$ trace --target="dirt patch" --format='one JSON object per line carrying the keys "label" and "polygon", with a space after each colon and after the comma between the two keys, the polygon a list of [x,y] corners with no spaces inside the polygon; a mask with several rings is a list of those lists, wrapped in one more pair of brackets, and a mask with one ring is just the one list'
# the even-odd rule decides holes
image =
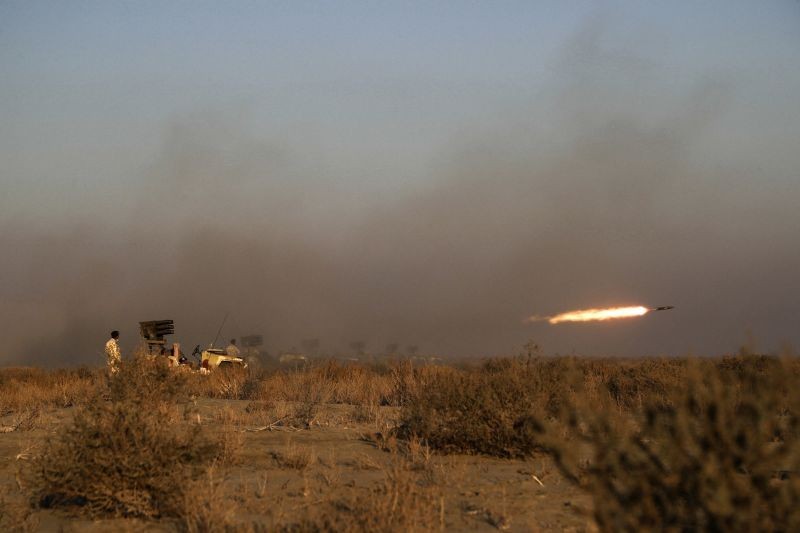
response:
{"label": "dirt patch", "polygon": [[[382,429],[374,424],[354,422],[356,407],[341,405],[325,405],[320,408],[321,423],[304,430],[284,425],[265,429],[246,412],[249,401],[206,399],[196,402],[201,424],[214,433],[231,429],[231,419],[240,418],[232,427],[242,438],[238,462],[223,473],[220,469],[193,487],[195,500],[186,502],[189,509],[208,510],[212,501],[225,522],[242,528],[325,525],[325,516],[342,515],[344,522],[327,525],[360,529],[363,511],[390,512],[394,489],[419,488],[420,494],[397,504],[419,506],[401,511],[407,515],[417,513],[417,523],[389,523],[399,529],[427,529],[432,525],[454,531],[479,531],[584,528],[588,521],[573,509],[590,506],[590,499],[564,480],[546,456],[522,460],[507,460],[465,455],[437,455],[421,449],[416,451],[381,449],[372,437]],[[0,434],[0,484],[16,491],[19,470],[47,437],[58,434],[72,422],[73,407],[48,410],[48,425],[28,431]],[[28,520],[43,529],[96,530],[118,529],[175,531],[188,529],[176,521],[146,522],[128,519],[90,521],[64,511],[33,509]],[[396,416],[396,408],[380,407],[382,418],[390,419]],[[436,495],[432,503],[420,499]]]}

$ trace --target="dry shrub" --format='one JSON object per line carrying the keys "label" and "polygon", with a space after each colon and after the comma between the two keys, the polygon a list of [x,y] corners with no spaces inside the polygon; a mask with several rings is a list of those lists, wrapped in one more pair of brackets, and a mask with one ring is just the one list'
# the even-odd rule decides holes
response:
{"label": "dry shrub", "polygon": [[686,379],[686,359],[644,359],[636,360],[582,359],[571,357],[534,357],[529,355],[515,358],[497,358],[459,370],[447,367],[427,367],[415,368],[409,363],[398,364],[392,369],[397,401],[402,404],[401,419],[397,434],[402,438],[417,436],[424,439],[437,451],[476,453],[505,457],[526,456],[538,449],[542,422],[562,418],[566,405],[571,405],[578,396],[587,403],[630,414],[639,413],[645,403],[652,406],[669,407]]}
{"label": "dry shrub", "polygon": [[182,506],[180,510],[180,517],[179,528],[188,533],[207,533],[219,531],[247,531],[234,523],[236,507],[226,496],[223,482],[216,468],[210,466],[203,475],[188,481],[181,491],[182,497]]}
{"label": "dry shrub", "polygon": [[[686,371],[686,359],[660,359],[614,360],[605,359],[590,360],[581,360],[578,364],[582,370],[583,378],[579,385],[582,393],[589,399],[595,401],[604,401],[609,397],[621,410],[630,411],[641,409],[645,402],[651,405],[658,403],[665,406],[671,404],[673,393],[684,384]],[[601,385],[596,389],[590,388],[595,382]]]}
{"label": "dry shrub", "polygon": [[244,434],[237,427],[230,425],[225,425],[215,434],[216,445],[215,456],[219,463],[223,465],[236,465],[242,463],[242,451],[244,446],[245,438]]}
{"label": "dry shrub", "polygon": [[288,407],[282,402],[262,401],[256,400],[248,403],[241,418],[245,425],[266,426],[277,423],[282,423],[287,417]]}
{"label": "dry shrub", "polygon": [[242,453],[245,441],[245,435],[242,428],[251,420],[252,416],[248,413],[227,407],[215,412],[213,419],[214,423],[205,428],[211,434],[216,442],[215,456],[218,464],[226,466],[241,464],[243,458]]}
{"label": "dry shrub", "polygon": [[110,378],[105,401],[100,393],[75,415],[72,425],[56,438],[47,441],[41,454],[32,461],[31,484],[35,501],[45,507],[70,507],[93,516],[124,516],[150,518],[179,515],[182,507],[182,489],[201,474],[205,466],[216,459],[218,447],[198,426],[184,421],[185,415],[176,403],[185,393],[183,376],[159,364],[142,360],[123,365],[118,374]]}
{"label": "dry shrub", "polygon": [[16,431],[29,431],[34,429],[37,425],[41,416],[41,413],[39,409],[34,407],[35,408],[22,409],[15,413],[8,425],[0,425],[0,433],[8,433]]}
{"label": "dry shrub", "polygon": [[380,406],[376,404],[364,404],[355,406],[350,415],[351,420],[356,423],[365,423],[373,425],[376,427],[382,427],[386,417],[383,414]]}
{"label": "dry shrub", "polygon": [[560,399],[567,389],[554,377],[565,370],[549,362],[538,365],[519,359],[491,360],[481,370],[461,372],[452,369],[443,369],[428,377],[424,386],[418,386],[412,391],[401,412],[397,436],[406,439],[417,437],[424,440],[433,449],[445,452],[478,453],[504,457],[517,457],[529,455],[539,448],[538,436],[539,420],[547,415],[548,410],[560,404]]}
{"label": "dry shrub", "polygon": [[263,397],[282,402],[292,402],[286,423],[298,427],[308,428],[315,422],[318,411],[321,406],[331,401],[333,387],[333,383],[324,370],[314,365],[310,365],[293,370],[277,372],[268,378],[264,385],[264,392]]}
{"label": "dry shrub", "polygon": [[409,360],[400,360],[393,363],[390,368],[391,386],[391,394],[388,402],[390,405],[401,406],[407,404],[410,400],[414,391],[416,391],[417,381],[412,362]]}
{"label": "dry shrub", "polygon": [[435,531],[444,529],[444,498],[440,487],[427,482],[414,472],[412,465],[396,454],[384,472],[384,479],[374,490],[364,493],[340,495],[336,494],[313,509],[309,517],[301,522],[284,526],[282,530],[293,532],[396,532]]}
{"label": "dry shrub", "polygon": [[274,401],[262,400],[256,400],[248,403],[245,409],[246,413],[257,415],[265,415],[269,414],[275,410],[276,405]]}
{"label": "dry shrub", "polygon": [[301,471],[305,470],[312,465],[317,462],[318,458],[314,453],[313,449],[305,446],[301,446],[289,440],[283,452],[278,452],[272,451],[271,455],[276,464],[282,468],[296,469]]}
{"label": "dry shrub", "polygon": [[332,384],[330,402],[335,403],[357,405],[363,405],[387,403],[390,392],[390,378],[384,374],[379,372],[375,367],[370,368],[360,364],[342,364],[330,359],[326,364],[320,366],[317,371],[320,378]]}
{"label": "dry shrub", "polygon": [[171,368],[161,358],[151,358],[147,356],[137,357],[123,365],[118,373],[108,377],[106,397],[113,402],[150,402],[155,405],[174,404],[179,401],[184,401],[188,398],[187,387],[189,375],[185,372]]}
{"label": "dry shrub", "polygon": [[51,407],[67,407],[85,402],[93,393],[97,384],[102,381],[100,372],[82,368],[68,370],[64,369],[51,371],[33,368],[6,368],[0,370],[0,415],[16,412],[25,409]]}
{"label": "dry shrub", "polygon": [[31,508],[21,495],[7,486],[2,486],[0,489],[0,530],[11,532],[21,532],[37,531],[39,528],[39,520],[32,512]]}
{"label": "dry shrub", "polygon": [[568,420],[574,435],[588,445],[591,453],[588,465],[583,464],[575,442],[553,442],[552,449],[557,464],[568,478],[589,490],[594,500],[594,518],[602,531],[693,530],[722,531],[800,531],[800,479],[796,474],[800,469],[800,443],[798,437],[800,406],[796,393],[800,380],[796,369],[787,363],[763,359],[694,363],[687,374],[687,383],[668,404],[660,401],[646,402],[638,424],[626,423],[625,419],[587,405],[574,408]]}
{"label": "dry shrub", "polygon": [[434,380],[438,380],[441,375],[448,375],[455,370],[451,368],[432,365],[421,365],[415,366],[411,360],[401,359],[390,363],[390,387],[389,392],[384,403],[393,406],[404,406],[414,399],[418,391],[431,385]]}
{"label": "dry shrub", "polygon": [[358,363],[343,363],[332,359],[319,362],[313,362],[291,370],[280,370],[263,378],[261,385],[261,399],[318,404],[327,403],[360,405],[373,403],[386,403],[391,391],[390,377]]}
{"label": "dry shrub", "polygon": [[[290,402],[296,405],[295,421],[301,425],[307,425],[315,420],[316,411],[321,404],[345,404],[370,407],[369,413],[374,415],[374,408],[381,406],[402,406],[420,389],[428,387],[441,374],[450,375],[454,370],[448,367],[429,365],[414,366],[409,360],[394,361],[387,367],[331,360],[311,361],[299,367],[258,372],[247,369],[232,368],[225,370],[219,369],[208,375],[191,375],[189,379],[191,392],[197,396],[224,399],[242,399],[272,403],[279,402]],[[376,416],[366,416],[361,419],[375,420]]]}
{"label": "dry shrub", "polygon": [[251,369],[230,366],[217,368],[205,375],[197,373],[187,375],[189,390],[196,396],[211,398],[240,400],[238,399],[260,399],[261,388],[259,374]]}

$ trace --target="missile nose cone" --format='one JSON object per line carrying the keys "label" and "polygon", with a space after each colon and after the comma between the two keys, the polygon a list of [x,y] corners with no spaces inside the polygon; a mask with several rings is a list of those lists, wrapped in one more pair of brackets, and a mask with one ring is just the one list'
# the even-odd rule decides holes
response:
{"label": "missile nose cone", "polygon": [[669,310],[674,308],[674,306],[662,306],[654,309],[652,310],[657,311]]}

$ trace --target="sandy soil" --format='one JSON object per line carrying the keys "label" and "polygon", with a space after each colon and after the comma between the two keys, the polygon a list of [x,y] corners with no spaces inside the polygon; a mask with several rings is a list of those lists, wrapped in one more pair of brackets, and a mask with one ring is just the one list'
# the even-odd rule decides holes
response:
{"label": "sandy soil", "polygon": [[[238,461],[224,473],[224,491],[234,504],[235,520],[250,523],[292,522],[327,499],[336,498],[338,491],[353,494],[372,492],[385,478],[387,467],[399,456],[381,448],[381,437],[387,430],[376,423],[354,423],[351,406],[334,405],[322,407],[309,429],[273,428],[234,422],[253,421],[246,414],[247,401],[219,400],[199,400],[198,406],[202,423],[213,431],[232,421],[243,441]],[[417,457],[421,476],[437,486],[445,529],[449,531],[579,531],[589,529],[589,521],[578,511],[590,507],[590,499],[564,480],[546,456],[520,460],[507,460],[465,455],[426,455],[423,450]],[[0,433],[0,484],[17,494],[24,490],[24,478],[17,474],[43,440],[59,432],[71,419],[73,408],[43,411],[32,429]],[[146,522],[130,520],[89,520],[60,511],[35,510],[34,517],[40,531],[172,531],[176,526],[166,522]],[[292,466],[287,459],[298,456],[312,458],[307,466]],[[382,407],[378,420],[390,420],[396,414],[391,407]],[[0,427],[13,422],[7,417],[0,420]]]}

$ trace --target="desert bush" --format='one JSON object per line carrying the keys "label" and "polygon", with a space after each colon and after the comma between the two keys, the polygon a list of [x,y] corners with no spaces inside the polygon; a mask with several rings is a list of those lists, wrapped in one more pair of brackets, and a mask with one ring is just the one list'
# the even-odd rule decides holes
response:
{"label": "desert bush", "polygon": [[370,403],[385,403],[391,388],[389,377],[361,364],[344,364],[335,360],[324,360],[309,363],[295,368],[270,371],[234,368],[223,371],[217,370],[208,375],[192,375],[190,379],[190,387],[194,395],[210,398],[302,402],[315,404],[330,403],[360,405]]}
{"label": "desert bush", "polygon": [[390,393],[390,378],[386,375],[366,366],[356,363],[342,363],[335,360],[312,362],[292,370],[280,370],[264,378],[262,382],[260,398],[283,401],[311,403],[328,403],[361,405],[373,403],[385,403]]}
{"label": "desert bush", "polygon": [[560,397],[568,391],[556,378],[559,372],[557,363],[537,365],[518,359],[489,361],[480,371],[460,372],[453,369],[442,370],[429,377],[424,386],[417,386],[401,410],[400,423],[396,431],[398,437],[408,439],[416,437],[422,439],[433,449],[444,452],[479,453],[503,457],[516,457],[529,455],[539,448],[537,432],[540,427],[540,420],[547,416],[548,409],[561,403]]}
{"label": "desert bush", "polygon": [[444,376],[457,374],[461,371],[449,366],[441,366],[424,364],[416,365],[410,360],[402,359],[391,362],[389,368],[389,390],[382,404],[396,406],[404,406],[414,399],[419,391],[425,389],[435,381],[439,380]]}
{"label": "desert bush", "polygon": [[8,486],[0,486],[0,530],[5,531],[18,533],[39,531],[39,520],[32,512],[30,505],[21,496],[17,491],[13,490]]}
{"label": "desert bush", "polygon": [[390,368],[391,386],[391,392],[387,400],[388,405],[401,406],[406,404],[411,398],[413,392],[416,388],[416,382],[413,365],[410,360],[400,360],[392,363]]}
{"label": "desert bush", "polygon": [[360,364],[344,364],[332,359],[310,367],[306,370],[310,375],[311,385],[316,384],[327,389],[327,402],[334,403],[354,404],[356,405],[375,401],[376,390],[375,392],[374,382],[378,376],[373,372]]}
{"label": "desert bush", "polygon": [[602,531],[693,530],[722,531],[791,531],[800,529],[800,479],[796,474],[800,468],[800,443],[798,439],[800,404],[795,393],[800,380],[796,370],[774,359],[770,361],[760,360],[692,363],[687,371],[687,382],[668,404],[660,401],[646,402],[637,424],[630,424],[630,419],[586,405],[572,407],[567,420],[574,436],[589,449],[589,462],[582,461],[580,444],[554,440],[551,449],[561,471],[571,480],[590,491],[594,501],[594,518]]}
{"label": "desert bush", "polygon": [[[593,400],[604,401],[606,396],[614,402],[620,410],[627,411],[640,410],[646,401],[649,405],[660,404],[665,406],[670,404],[675,391],[685,384],[686,359],[647,359],[634,360],[582,360],[579,364],[583,371],[583,378],[580,385],[582,394]],[[585,388],[595,376],[602,385],[602,389],[593,393]]]}
{"label": "desert bush", "polygon": [[315,463],[318,459],[313,450],[307,447],[298,445],[295,442],[288,441],[283,452],[272,451],[270,454],[273,460],[279,467],[300,470],[304,470]]}
{"label": "desert bush", "polygon": [[365,423],[373,425],[377,427],[381,427],[388,417],[384,416],[380,406],[376,404],[364,404],[355,406],[350,415],[351,420],[356,423]]}
{"label": "desert bush", "polygon": [[283,525],[279,529],[285,532],[297,533],[336,532],[390,532],[440,531],[444,529],[444,499],[440,486],[427,483],[414,471],[413,466],[400,456],[394,455],[384,473],[384,478],[375,489],[365,493],[336,494],[317,505],[307,517],[298,522]]}
{"label": "desert bush", "polygon": [[182,507],[182,489],[202,473],[204,467],[215,460],[218,447],[197,425],[184,422],[186,408],[175,403],[186,394],[184,376],[158,364],[143,359],[122,365],[120,372],[109,379],[107,391],[98,394],[85,406],[77,412],[71,425],[60,435],[47,441],[41,454],[31,462],[30,479],[34,501],[44,507],[71,507],[93,516],[125,516],[149,518],[178,515]]}
{"label": "desert bush", "polygon": [[244,435],[238,427],[229,423],[223,425],[220,429],[212,432],[212,435],[215,442],[214,458],[221,465],[226,466],[240,464],[242,460],[242,451],[244,447],[245,439]]}
{"label": "desert bush", "polygon": [[17,431],[30,431],[36,427],[41,414],[38,408],[31,408],[18,411],[11,420],[9,425],[0,425],[0,433],[7,433]]}
{"label": "desert bush", "polygon": [[171,368],[161,359],[152,359],[145,356],[136,358],[126,363],[117,374],[111,375],[107,380],[106,397],[113,401],[147,402],[159,404],[171,404],[187,399],[187,384],[188,376],[185,372]]}
{"label": "desert bush", "polygon": [[196,373],[186,374],[189,391],[195,396],[220,399],[250,399],[254,400],[260,399],[261,381],[261,374],[248,368],[229,367],[229,368],[222,367],[214,370],[209,374],[202,374]]}
{"label": "desert bush", "polygon": [[235,523],[236,504],[226,497],[223,480],[216,468],[212,465],[201,475],[187,481],[181,492],[182,498],[177,520],[178,529],[187,533],[209,533],[219,531],[249,533],[257,530]]}
{"label": "desert bush", "polygon": [[99,371],[93,371],[85,368],[71,369],[63,369],[48,371],[43,369],[29,368],[7,368],[0,370],[0,415],[27,409],[50,407],[67,407],[85,402],[93,393],[98,383],[102,382]]}

